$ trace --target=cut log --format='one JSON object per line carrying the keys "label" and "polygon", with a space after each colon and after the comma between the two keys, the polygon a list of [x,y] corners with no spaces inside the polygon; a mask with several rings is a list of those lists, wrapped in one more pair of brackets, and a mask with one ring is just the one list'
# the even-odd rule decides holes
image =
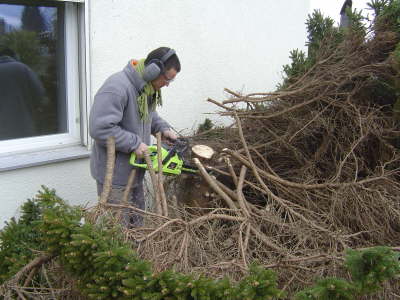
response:
{"label": "cut log", "polygon": [[198,157],[204,159],[211,159],[215,152],[211,147],[204,145],[196,145],[192,147],[192,153]]}

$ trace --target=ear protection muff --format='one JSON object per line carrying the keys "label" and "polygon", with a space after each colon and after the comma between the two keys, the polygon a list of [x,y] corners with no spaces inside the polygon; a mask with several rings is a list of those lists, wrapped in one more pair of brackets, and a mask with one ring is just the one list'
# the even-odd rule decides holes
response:
{"label": "ear protection muff", "polygon": [[169,49],[167,53],[163,55],[160,59],[153,59],[148,62],[144,69],[143,78],[144,81],[149,82],[155,79],[165,71],[165,63],[171,56],[175,54],[175,50],[171,49]]}

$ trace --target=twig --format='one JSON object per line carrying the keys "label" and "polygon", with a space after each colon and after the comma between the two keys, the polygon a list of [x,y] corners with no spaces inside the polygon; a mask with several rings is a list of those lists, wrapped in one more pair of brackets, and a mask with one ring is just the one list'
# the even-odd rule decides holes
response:
{"label": "twig", "polygon": [[163,215],[160,192],[158,188],[157,180],[153,167],[148,151],[144,154],[144,155],[148,168],[150,175],[153,187],[155,192],[156,198],[156,213],[159,214]]}
{"label": "twig", "polygon": [[163,183],[163,170],[162,159],[161,138],[161,132],[156,133],[157,143],[157,149],[158,169],[158,185],[161,201],[161,205],[163,213],[163,215],[168,216],[168,209],[166,196]]}
{"label": "twig", "polygon": [[248,267],[248,266],[246,258],[246,251],[244,247],[243,236],[243,227],[245,223],[242,223],[240,226],[239,230],[239,234],[238,238],[239,242],[238,241],[240,249],[243,262],[243,263],[247,269]]}
{"label": "twig", "polygon": [[268,193],[271,197],[286,209],[290,211],[293,215],[295,215],[305,222],[312,225],[313,227],[317,229],[325,232],[329,232],[328,230],[316,224],[312,221],[307,219],[302,215],[298,213],[290,207],[284,203],[281,198],[277,196],[269,189],[261,178],[259,174],[258,169],[255,165],[250,154],[246,141],[245,141],[242,129],[241,123],[238,117],[236,115],[235,117],[239,132],[239,134],[249,161],[250,166],[253,171],[254,174],[259,182],[262,186]]}
{"label": "twig", "polygon": [[[258,173],[264,177],[271,180],[275,181],[283,185],[299,189],[311,190],[313,189],[336,188],[340,188],[358,185],[361,185],[369,183],[380,180],[385,180],[386,178],[382,176],[367,178],[359,181],[353,182],[349,182],[333,183],[329,182],[321,184],[309,184],[297,183],[286,180],[268,173],[267,172],[256,167]],[[222,151],[227,153],[236,158],[242,163],[251,169],[251,163],[238,153],[230,149],[225,148]]]}
{"label": "twig", "polygon": [[250,234],[251,227],[250,223],[247,223],[246,226],[245,239],[243,247],[244,247],[244,251],[247,252],[249,242]]}
{"label": "twig", "polygon": [[128,204],[128,200],[129,194],[131,190],[134,183],[134,182],[136,175],[137,170],[134,168],[133,168],[128,178],[128,181],[124,191],[122,202],[124,205]]}
{"label": "twig", "polygon": [[234,96],[239,98],[243,96],[227,88],[224,88],[224,91]]}
{"label": "twig", "polygon": [[237,209],[230,197],[223,191],[222,190],[211,176],[210,176],[201,163],[198,158],[194,158],[193,160],[200,172],[203,177],[207,182],[214,190],[216,192],[224,199],[229,208],[233,209]]}
{"label": "twig", "polygon": [[180,219],[172,219],[165,223],[161,226],[159,227],[148,235],[141,239],[140,239],[136,241],[141,242],[147,239],[148,239],[153,236],[157,233],[161,231],[166,227],[172,224],[176,223],[180,223],[187,224],[186,222]]}
{"label": "twig", "polygon": [[337,173],[334,179],[332,180],[334,181],[338,179],[342,171],[342,169],[349,156],[352,154],[355,149],[361,142],[365,137],[366,139],[366,135],[362,135],[352,144],[350,149],[349,151],[344,158],[340,163]]}
{"label": "twig", "polygon": [[250,149],[249,147],[249,151],[250,150],[256,153],[256,154],[264,163],[267,168],[274,176],[279,177],[276,173],[271,167],[268,162],[266,158],[262,156],[260,152],[256,149],[254,148]]}
{"label": "twig", "polygon": [[290,257],[292,257],[292,255],[288,254],[286,249],[284,249],[272,241],[264,234],[256,229],[252,226],[250,227],[250,231],[254,233],[256,237],[262,241],[265,245],[273,249],[282,255],[286,254],[287,255]]}
{"label": "twig", "polygon": [[110,207],[122,209],[129,209],[142,214],[151,216],[163,219],[169,220],[171,219],[167,217],[156,213],[153,213],[143,210],[140,209],[130,205],[124,205],[118,204],[106,203],[105,205],[106,207]]}
{"label": "twig", "polygon": [[236,193],[225,185],[216,179],[215,181],[220,188],[231,197],[232,200],[237,201],[238,201],[238,197]]}
{"label": "twig", "polygon": [[56,298],[53,287],[48,277],[46,270],[42,264],[42,271],[45,278],[50,288],[50,291],[53,297],[53,299],[57,299]]}
{"label": "twig", "polygon": [[37,257],[31,261],[31,262],[26,265],[20,270],[16,273],[12,279],[13,282],[19,282],[19,281],[23,275],[35,268],[37,268],[46,263],[55,257],[54,255],[43,255],[38,257]]}
{"label": "twig", "polygon": [[177,259],[183,258],[182,257],[185,247],[187,247],[187,243],[188,235],[187,231],[185,231],[184,234],[182,241],[182,242],[179,253],[178,254],[176,258]]}
{"label": "twig", "polygon": [[[312,103],[320,99],[320,97],[318,96],[308,101],[300,103],[289,108],[273,114],[267,116],[265,117],[270,118],[278,116],[292,111]],[[281,94],[275,95],[259,98],[261,99],[247,99],[244,101],[249,102],[262,102],[269,101],[281,98],[296,93],[296,91],[291,91],[284,94]],[[239,102],[243,101],[243,97],[238,99],[232,99],[223,101],[223,104],[238,102]]]}
{"label": "twig", "polygon": [[289,143],[291,143],[294,138],[302,131],[311,124],[323,114],[332,104],[328,104],[326,107],[317,114],[308,122],[300,129],[293,134],[288,140]]}
{"label": "twig", "polygon": [[238,179],[234,170],[231,162],[229,157],[225,156],[224,159],[226,164],[227,164],[229,171],[230,174],[232,178],[235,185],[236,187],[238,184]]}
{"label": "twig", "polygon": [[207,101],[212,103],[226,110],[231,111],[235,111],[234,109],[224,105],[210,98],[208,98]]}
{"label": "twig", "polygon": [[244,165],[243,165],[241,169],[237,187],[237,191],[238,201],[241,208],[245,216],[249,219],[250,215],[247,209],[245,202],[245,197],[244,197],[242,189],[243,189],[243,184],[247,169]]}
{"label": "twig", "polygon": [[[127,184],[125,188],[122,200],[122,205],[128,205],[129,202],[128,201],[129,195],[135,180],[137,170],[134,168],[129,175]],[[117,220],[120,220],[122,211],[120,210],[119,210],[116,215]]]}
{"label": "twig", "polygon": [[344,258],[335,256],[324,254],[320,254],[318,255],[311,256],[305,257],[299,257],[291,259],[283,260],[282,260],[277,263],[266,265],[263,267],[268,268],[272,268],[285,266],[285,264],[290,263],[297,263],[307,261],[316,261],[321,259],[334,260],[343,261],[343,259]]}
{"label": "twig", "polygon": [[230,221],[242,222],[246,220],[244,217],[231,216],[227,215],[219,214],[209,214],[211,215],[207,215],[199,217],[193,220],[188,223],[189,226],[205,221],[207,221],[215,219],[220,219]]}
{"label": "twig", "polygon": [[[220,130],[218,129],[220,128],[216,127],[214,128],[213,128],[203,131],[199,133],[196,133],[192,135],[186,136],[186,138],[193,138],[193,137],[197,138],[208,134],[214,131]],[[235,123],[233,123],[229,125],[223,128],[227,129],[232,128],[234,124]]]}
{"label": "twig", "polygon": [[34,267],[29,273],[27,277],[24,282],[23,286],[26,287],[31,281],[33,277],[37,270],[37,267]]}
{"label": "twig", "polygon": [[26,299],[22,293],[20,293],[22,292],[17,289],[15,289],[15,290],[19,297],[20,298],[23,300],[27,300]]}
{"label": "twig", "polygon": [[108,197],[111,190],[113,176],[115,161],[115,138],[112,136],[107,139],[107,155],[106,170],[106,174],[104,180],[103,190],[101,195],[100,198],[100,203],[104,204],[107,203]]}

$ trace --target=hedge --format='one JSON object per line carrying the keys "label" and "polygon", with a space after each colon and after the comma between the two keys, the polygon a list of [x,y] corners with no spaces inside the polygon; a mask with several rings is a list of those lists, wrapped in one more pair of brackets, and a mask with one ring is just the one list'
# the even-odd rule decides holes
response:
{"label": "hedge", "polygon": [[[0,283],[4,283],[36,256],[32,249],[44,251],[55,257],[61,265],[77,282],[79,290],[90,299],[99,299],[192,300],[235,300],[278,299],[286,297],[285,292],[279,289],[275,272],[255,264],[251,265],[248,275],[235,284],[228,279],[213,279],[201,275],[185,274],[172,271],[153,273],[149,262],[141,260],[134,251],[131,244],[123,240],[119,226],[110,226],[108,222],[101,222],[94,224],[85,221],[84,211],[79,207],[68,206],[55,192],[44,187],[35,199],[27,201],[22,207],[22,214],[18,221],[12,219],[0,233]],[[398,277],[400,273],[399,254],[386,247],[375,247],[361,251],[349,250],[345,260],[345,265],[352,276],[352,280],[336,278],[327,278],[318,280],[315,285],[296,294],[295,298],[299,300],[336,299],[353,299],[357,295],[371,294],[380,290],[383,282]]]}

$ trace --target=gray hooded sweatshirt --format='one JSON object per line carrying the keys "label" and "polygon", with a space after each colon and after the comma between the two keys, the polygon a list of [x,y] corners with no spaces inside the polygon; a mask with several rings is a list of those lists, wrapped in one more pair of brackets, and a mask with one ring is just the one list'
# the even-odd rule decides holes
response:
{"label": "gray hooded sweatshirt", "polygon": [[150,135],[170,129],[170,125],[157,115],[156,111],[149,112],[148,120],[144,121],[140,119],[138,110],[137,97],[144,87],[146,83],[129,62],[127,66],[121,71],[110,76],[99,90],[95,96],[93,105],[90,112],[89,123],[89,129],[90,135],[94,140],[90,163],[92,176],[98,183],[104,183],[104,179],[106,171],[106,142],[108,137],[114,136],[116,145],[116,155],[114,172],[113,177],[113,185],[123,186],[127,184],[127,179],[133,167],[129,164],[130,155],[142,142],[148,145],[150,144]]}

